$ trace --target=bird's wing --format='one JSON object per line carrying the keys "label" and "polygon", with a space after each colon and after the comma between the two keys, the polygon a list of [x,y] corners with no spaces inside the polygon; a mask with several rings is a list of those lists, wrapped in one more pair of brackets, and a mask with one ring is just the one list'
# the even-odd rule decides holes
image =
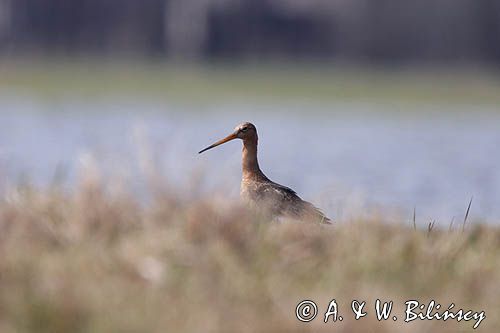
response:
{"label": "bird's wing", "polygon": [[260,185],[257,191],[257,200],[265,202],[265,203],[274,215],[282,215],[297,219],[306,219],[306,220],[329,224],[332,221],[327,217],[316,207],[312,204],[301,199],[294,190],[282,185],[273,182],[269,182]]}

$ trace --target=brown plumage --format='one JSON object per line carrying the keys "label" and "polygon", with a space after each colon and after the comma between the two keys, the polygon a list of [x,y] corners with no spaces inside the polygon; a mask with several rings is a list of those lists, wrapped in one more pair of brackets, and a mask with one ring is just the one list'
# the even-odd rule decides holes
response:
{"label": "brown plumage", "polygon": [[312,222],[327,223],[332,222],[320,210],[310,203],[301,199],[293,190],[287,187],[276,183],[267,178],[261,170],[258,163],[257,154],[258,137],[256,127],[248,121],[235,128],[234,132],[199,152],[200,153],[232,140],[239,139],[243,140],[242,161],[242,174],[241,189],[240,193],[243,199],[260,209],[262,209],[274,216],[279,216]]}

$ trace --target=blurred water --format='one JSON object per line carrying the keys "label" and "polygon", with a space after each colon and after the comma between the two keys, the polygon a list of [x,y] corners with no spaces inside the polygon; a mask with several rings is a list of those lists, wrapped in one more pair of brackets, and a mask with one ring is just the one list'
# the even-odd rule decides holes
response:
{"label": "blurred water", "polygon": [[0,184],[6,187],[26,178],[40,186],[50,184],[57,169],[67,171],[67,183],[74,184],[81,162],[91,152],[107,178],[127,173],[131,188],[141,188],[141,161],[151,153],[157,164],[173,183],[186,187],[196,170],[203,170],[203,191],[214,192],[228,190],[227,196],[238,197],[240,175],[240,142],[232,142],[201,155],[197,151],[229,133],[241,121],[253,121],[257,126],[259,134],[260,164],[267,176],[275,181],[294,188],[303,197],[314,202],[334,218],[345,219],[378,206],[396,210],[409,219],[416,205],[418,222],[423,224],[434,218],[446,226],[452,217],[461,220],[470,197],[474,196],[472,217],[495,223],[500,220],[500,156],[497,149],[500,145],[499,114],[493,107],[466,106],[445,110],[445,106],[408,107],[366,104],[292,105],[233,104],[221,103],[203,107],[123,100],[119,102],[74,100],[43,102],[4,95],[0,103]]}

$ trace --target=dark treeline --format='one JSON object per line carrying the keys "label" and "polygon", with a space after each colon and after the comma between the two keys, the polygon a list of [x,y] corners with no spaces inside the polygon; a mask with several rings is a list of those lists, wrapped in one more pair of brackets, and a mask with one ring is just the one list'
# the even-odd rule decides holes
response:
{"label": "dark treeline", "polygon": [[346,59],[363,62],[408,61],[449,61],[500,62],[500,0],[425,0],[413,1],[391,0],[94,0],[0,0],[0,54],[10,54],[34,52],[54,52],[72,54],[134,53],[144,55],[190,58],[251,58],[280,57],[303,59]]}

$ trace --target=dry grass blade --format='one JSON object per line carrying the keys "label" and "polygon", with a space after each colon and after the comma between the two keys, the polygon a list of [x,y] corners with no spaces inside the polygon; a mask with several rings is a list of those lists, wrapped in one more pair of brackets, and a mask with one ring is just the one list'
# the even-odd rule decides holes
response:
{"label": "dry grass blade", "polygon": [[413,227],[415,231],[417,229],[416,222],[416,206],[414,206],[413,215]]}
{"label": "dry grass blade", "polygon": [[433,229],[435,224],[435,220],[433,220],[429,222],[428,227],[428,232],[427,234],[429,235]]}
{"label": "dry grass blade", "polygon": [[462,233],[465,229],[465,226],[468,218],[471,206],[473,200],[473,196],[472,196],[469,202],[464,219],[462,227]]}
{"label": "dry grass blade", "polygon": [[453,226],[455,218],[455,216],[453,216],[450,222],[449,227],[449,228],[450,233],[453,229]]}

